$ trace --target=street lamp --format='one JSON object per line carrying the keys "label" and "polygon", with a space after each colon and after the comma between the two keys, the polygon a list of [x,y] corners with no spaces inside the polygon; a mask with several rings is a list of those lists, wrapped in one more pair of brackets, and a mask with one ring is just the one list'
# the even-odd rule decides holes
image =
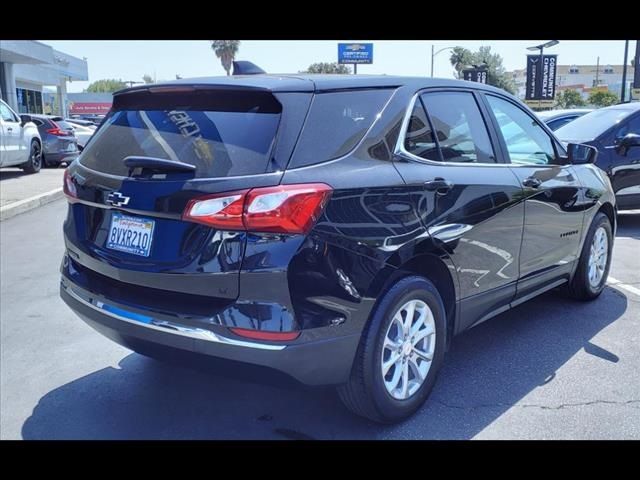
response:
{"label": "street lamp", "polygon": [[[539,73],[537,74],[538,78],[539,85],[542,85],[543,77],[543,69],[542,67],[544,60],[543,54],[544,48],[548,48],[556,45],[560,42],[557,40],[552,40],[550,41],[536,46],[528,47],[527,46],[527,50],[533,51],[538,50],[540,51],[540,58],[539,56],[540,61],[538,69]],[[540,109],[541,102],[539,106]]]}
{"label": "street lamp", "polygon": [[438,54],[446,50],[457,48],[455,46],[442,48],[435,52],[434,51],[434,46],[432,43],[431,54],[431,75],[430,75],[433,79],[434,73],[434,57]]}

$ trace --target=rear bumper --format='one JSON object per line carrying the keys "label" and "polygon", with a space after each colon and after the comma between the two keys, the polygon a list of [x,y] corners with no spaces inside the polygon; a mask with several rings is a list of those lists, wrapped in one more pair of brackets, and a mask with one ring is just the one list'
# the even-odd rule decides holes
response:
{"label": "rear bumper", "polygon": [[56,152],[50,153],[45,151],[44,153],[46,158],[46,161],[50,164],[58,163],[71,162],[77,158],[80,152],[76,150],[75,152]]}
{"label": "rear bumper", "polygon": [[[320,335],[304,335],[294,342],[287,344],[249,341],[233,334],[225,327],[212,325],[210,329],[206,329],[163,319],[140,315],[132,312],[132,317],[127,318],[113,311],[107,311],[96,296],[76,285],[63,275],[60,290],[61,298],[84,322],[111,340],[133,350],[141,343],[178,350],[270,368],[283,373],[306,385],[332,385],[347,382],[360,338],[359,334],[332,337],[326,335],[326,330]],[[122,307],[112,304],[121,311]]]}

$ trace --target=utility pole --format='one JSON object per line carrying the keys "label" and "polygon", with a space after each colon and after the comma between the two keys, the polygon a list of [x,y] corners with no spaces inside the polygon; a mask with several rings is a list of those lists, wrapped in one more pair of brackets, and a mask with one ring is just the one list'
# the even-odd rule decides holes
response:
{"label": "utility pole", "polygon": [[431,68],[430,77],[433,78],[434,74],[434,46],[432,43],[431,50]]}
{"label": "utility pole", "polygon": [[357,63],[355,63],[353,64],[354,68],[354,75],[358,74],[357,73]]}
{"label": "utility pole", "polygon": [[[627,68],[628,54],[629,40],[626,40],[625,43],[624,55],[623,70],[622,76],[621,97],[621,103],[625,103],[626,89]],[[635,67],[638,68],[638,66]]]}
{"label": "utility pole", "polygon": [[596,74],[595,79],[595,84],[592,86],[596,87],[599,86],[599,55],[597,58]]}

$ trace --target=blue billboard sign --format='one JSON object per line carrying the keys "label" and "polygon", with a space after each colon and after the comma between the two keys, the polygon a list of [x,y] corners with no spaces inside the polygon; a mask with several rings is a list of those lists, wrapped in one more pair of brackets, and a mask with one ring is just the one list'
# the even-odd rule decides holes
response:
{"label": "blue billboard sign", "polygon": [[373,43],[338,43],[338,64],[373,64]]}

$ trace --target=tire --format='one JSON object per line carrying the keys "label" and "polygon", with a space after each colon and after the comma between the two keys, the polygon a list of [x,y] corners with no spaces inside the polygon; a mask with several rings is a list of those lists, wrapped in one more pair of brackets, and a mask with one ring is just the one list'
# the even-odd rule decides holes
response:
{"label": "tire", "polygon": [[[348,382],[338,387],[338,394],[345,406],[355,414],[380,423],[393,423],[408,417],[421,407],[431,392],[444,357],[446,341],[446,316],[442,300],[435,286],[427,279],[417,276],[408,276],[400,280],[384,294],[372,313],[369,321],[364,330]],[[406,383],[417,389],[411,393],[411,388],[407,389],[408,396],[401,399],[406,377],[402,373],[398,380],[398,389],[390,391],[385,382],[385,378],[393,386],[397,368],[404,373],[400,363],[395,363],[383,377],[383,361],[389,361],[394,353],[389,347],[384,347],[386,337],[402,337],[398,323],[394,319],[398,313],[401,318],[407,318],[402,309],[409,302],[415,302],[419,305],[425,304],[433,316],[424,325],[429,324],[428,330],[434,329],[435,335],[431,334],[417,344],[423,352],[430,351],[431,359],[430,365],[424,360],[415,360],[415,350],[406,358],[407,350],[406,343],[396,342],[400,346],[394,355],[405,358],[409,374],[412,378]],[[429,365],[423,380],[420,386],[415,368],[424,368]],[[426,312],[422,306],[416,308],[415,323],[420,317],[419,311]],[[421,328],[418,332],[426,333]]]}
{"label": "tire", "polygon": [[[604,289],[610,268],[613,243],[612,227],[608,217],[600,211],[594,218],[585,238],[584,244],[579,259],[575,274],[569,285],[568,290],[569,296],[576,299],[585,301],[592,300],[598,297]],[[590,278],[591,271],[590,262],[592,248],[596,234],[600,240],[604,233],[606,240],[606,259],[603,260],[596,255],[598,259],[597,264],[603,268],[596,267],[599,272],[599,274]],[[596,241],[596,251],[601,242]]]}
{"label": "tire", "polygon": [[42,151],[40,143],[36,140],[32,140],[30,147],[30,152],[28,161],[21,165],[21,167],[25,173],[32,174],[37,173],[41,170],[43,160]]}

